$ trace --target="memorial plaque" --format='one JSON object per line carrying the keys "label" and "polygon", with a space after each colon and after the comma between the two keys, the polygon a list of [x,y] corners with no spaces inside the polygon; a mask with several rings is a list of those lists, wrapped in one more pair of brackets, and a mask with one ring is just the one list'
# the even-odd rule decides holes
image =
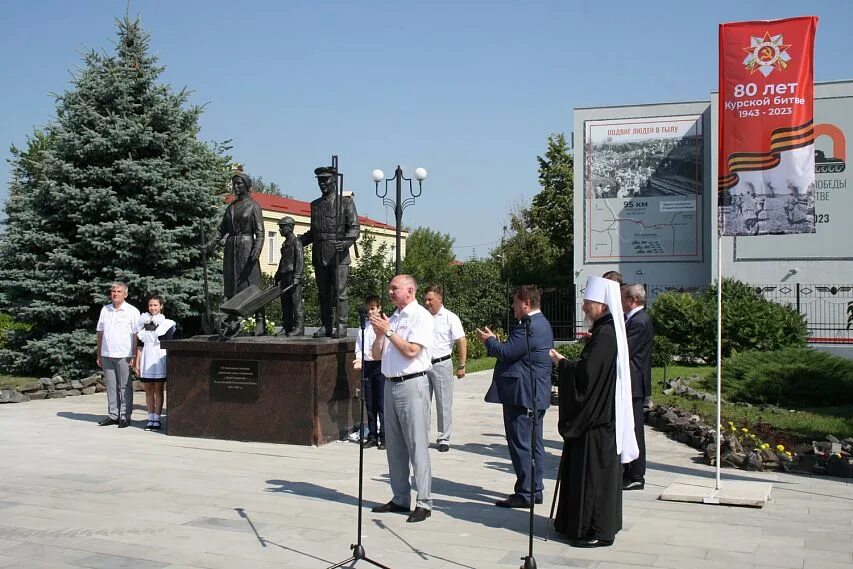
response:
{"label": "memorial plaque", "polygon": [[254,360],[223,360],[213,359],[210,364],[210,401],[229,402],[255,402],[259,396],[259,362]]}
{"label": "memorial plaque", "polygon": [[189,339],[164,341],[161,345],[169,352],[169,402],[168,435],[303,445],[319,445],[339,440],[351,433],[358,420],[360,402],[355,392],[361,381],[353,369],[355,339],[259,337],[248,336],[221,343],[216,336],[197,336]]}

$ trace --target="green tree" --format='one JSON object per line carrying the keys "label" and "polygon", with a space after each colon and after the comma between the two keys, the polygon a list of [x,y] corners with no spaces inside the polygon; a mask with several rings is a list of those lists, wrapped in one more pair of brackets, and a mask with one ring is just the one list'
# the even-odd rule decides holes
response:
{"label": "green tree", "polygon": [[[387,243],[377,244],[376,237],[366,230],[359,241],[359,253],[358,262],[351,267],[349,278],[349,324],[352,328],[358,325],[358,310],[364,299],[369,295],[377,295],[387,305],[387,287],[394,274],[393,262],[389,261],[389,247]],[[385,309],[391,309],[389,304]]]}
{"label": "green tree", "polygon": [[448,235],[423,227],[419,227],[412,231],[406,241],[406,254],[401,264],[402,273],[413,275],[420,285],[424,285],[447,282],[451,269],[451,263],[455,258],[453,251],[454,239]]}
{"label": "green tree", "polygon": [[542,286],[569,286],[573,281],[573,202],[574,198],[573,181],[574,170],[572,157],[563,134],[551,134],[548,139],[545,156],[538,156],[540,190],[533,199],[530,205],[517,213],[511,214],[509,223],[510,235],[492,254],[503,263],[503,275],[514,283],[533,283]]}
{"label": "green tree", "polygon": [[516,284],[536,284],[542,286],[551,286],[555,280],[554,269],[560,254],[559,250],[555,247],[544,232],[529,227],[524,220],[526,213],[519,214],[512,214],[510,218],[510,228],[513,235],[505,241],[493,253],[493,257],[499,261],[503,260],[503,279]]}
{"label": "green tree", "polygon": [[472,359],[486,356],[484,346],[474,332],[476,328],[490,327],[494,331],[499,333],[505,326],[507,303],[505,284],[501,279],[500,264],[492,259],[472,259],[453,267],[445,284],[444,304],[459,316],[468,339],[468,358]]}
{"label": "green tree", "polygon": [[280,186],[274,182],[267,182],[260,176],[252,178],[252,192],[266,194],[281,197],[291,197],[283,192]]}
{"label": "green tree", "polygon": [[[56,98],[56,119],[28,140],[27,150],[13,149],[12,174],[4,233],[0,239],[0,308],[19,322],[32,326],[29,332],[14,335],[0,355],[0,365],[13,372],[86,373],[94,367],[95,324],[111,280],[123,280],[130,286],[130,302],[141,308],[146,294],[157,290],[167,298],[166,313],[192,328],[190,317],[199,314],[203,305],[202,270],[198,235],[203,224],[210,233],[218,218],[221,190],[227,183],[229,162],[224,144],[206,144],[198,140],[200,107],[189,105],[189,92],[157,82],[164,69],[148,51],[149,39],[140,22],[126,19],[117,22],[118,41],[114,55],[92,50],[83,56],[83,68],[73,76],[72,88]],[[221,277],[213,270],[213,293],[221,292]]]}

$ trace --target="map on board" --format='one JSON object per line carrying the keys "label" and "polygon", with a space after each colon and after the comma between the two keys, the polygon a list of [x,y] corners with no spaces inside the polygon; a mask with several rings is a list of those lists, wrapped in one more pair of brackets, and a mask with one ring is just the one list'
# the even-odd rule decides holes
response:
{"label": "map on board", "polygon": [[586,121],[585,125],[584,148],[585,254],[587,262],[639,261],[645,259],[681,261],[701,259],[701,218],[703,169],[702,115]]}

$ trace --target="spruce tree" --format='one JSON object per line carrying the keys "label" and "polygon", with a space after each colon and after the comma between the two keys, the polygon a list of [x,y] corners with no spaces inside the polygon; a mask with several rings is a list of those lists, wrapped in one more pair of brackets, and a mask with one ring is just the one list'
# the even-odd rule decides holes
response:
{"label": "spruce tree", "polygon": [[[155,291],[165,296],[167,316],[190,325],[204,307],[200,233],[203,224],[209,236],[217,221],[222,192],[227,186],[229,161],[224,144],[205,144],[198,139],[200,107],[189,104],[189,91],[176,91],[158,80],[164,69],[148,51],[149,39],[139,19],[117,21],[118,42],[114,54],[87,52],[69,90],[56,98],[56,118],[43,130],[30,137],[26,151],[13,148],[12,173],[4,232],[0,238],[0,311],[9,313],[15,320],[31,325],[29,332],[12,337],[0,357],[0,366],[10,372],[82,374],[95,368],[95,325],[111,282],[119,280],[129,284],[129,302],[144,312],[146,295]],[[213,293],[221,293],[221,272],[211,272]]]}

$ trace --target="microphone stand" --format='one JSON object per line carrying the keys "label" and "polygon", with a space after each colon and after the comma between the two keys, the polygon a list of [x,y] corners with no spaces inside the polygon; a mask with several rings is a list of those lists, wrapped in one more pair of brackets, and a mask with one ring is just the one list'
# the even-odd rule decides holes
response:
{"label": "microphone stand", "polygon": [[359,314],[361,341],[361,358],[362,364],[360,372],[361,387],[359,391],[360,407],[359,438],[358,503],[357,540],[355,544],[351,544],[352,555],[345,560],[328,567],[328,569],[335,569],[351,563],[353,567],[357,562],[362,560],[382,569],[391,569],[367,557],[365,550],[362,544],[362,522],[363,500],[363,467],[364,445],[364,431],[363,427],[365,410],[364,390],[365,372],[365,325],[367,313],[364,309],[360,309]]}
{"label": "microphone stand", "polygon": [[532,422],[530,448],[531,461],[530,484],[529,534],[529,546],[528,555],[522,558],[524,562],[520,569],[537,569],[537,564],[533,554],[533,534],[536,478],[535,480],[536,462],[535,455],[536,433],[536,427],[538,420],[538,413],[536,407],[536,383],[533,373],[530,345],[530,340],[531,332],[530,328],[531,322],[529,314],[522,319],[525,330],[529,376],[532,387],[532,408],[527,410]]}

